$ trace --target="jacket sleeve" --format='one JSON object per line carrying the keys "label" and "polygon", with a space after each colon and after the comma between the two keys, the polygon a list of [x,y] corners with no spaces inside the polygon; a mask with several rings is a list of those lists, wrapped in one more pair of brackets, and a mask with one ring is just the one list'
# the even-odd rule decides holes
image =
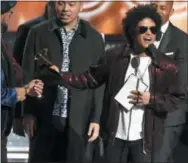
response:
{"label": "jacket sleeve", "polygon": [[[170,72],[168,73],[172,73],[173,79],[172,77],[171,83],[164,93],[163,94],[159,93],[158,94],[156,90],[156,94],[155,97],[153,93],[152,92],[150,102],[152,105],[154,110],[155,110],[158,112],[172,112],[178,109],[181,109],[181,104],[185,104],[186,102],[186,98],[187,76],[187,62],[183,54],[177,53],[175,57],[175,62],[177,67],[177,71],[176,73]],[[165,80],[164,78],[163,80]]]}
{"label": "jacket sleeve", "polygon": [[5,87],[6,83],[5,85],[5,78],[4,73],[1,69],[1,105],[8,106],[12,108],[16,105],[17,99],[17,93],[15,89],[16,88],[9,88]]}
{"label": "jacket sleeve", "polygon": [[[35,68],[34,64],[35,66],[34,54],[36,54],[35,48],[36,34],[34,28],[31,28],[31,29],[26,40],[26,44],[25,45],[23,54],[22,67],[24,74],[24,84],[26,84],[32,80],[34,79],[34,74]],[[33,98],[35,97],[31,97],[27,96],[26,100],[23,102],[24,112],[25,115],[35,115],[35,103],[36,99]]]}
{"label": "jacket sleeve", "polygon": [[108,79],[109,70],[108,65],[105,61],[105,58],[107,57],[102,57],[96,66],[91,66],[89,69],[82,73],[78,74],[74,74],[66,72],[62,72],[58,73],[51,69],[45,66],[40,66],[43,67],[40,71],[40,79],[43,80],[44,84],[48,85],[49,86],[54,86],[59,85],[64,86],[69,89],[77,90],[94,89],[99,87],[107,81]]}
{"label": "jacket sleeve", "polygon": [[[100,87],[93,90],[93,108],[91,112],[91,116],[90,121],[92,123],[96,123],[100,124],[100,120],[103,107],[103,100],[104,94],[105,84],[102,84]],[[97,51],[98,57],[101,57],[103,54],[105,50],[105,44],[103,39],[101,35],[100,36],[99,40],[96,40],[96,42],[98,42],[97,48],[98,47]]]}
{"label": "jacket sleeve", "polygon": [[26,84],[34,78],[34,73],[35,69],[33,68],[35,68],[34,64],[35,64],[34,56],[36,52],[35,49],[36,32],[35,32],[34,28],[31,28],[31,29],[26,40],[26,43],[24,49],[22,63],[22,68],[24,72],[24,83]]}
{"label": "jacket sleeve", "polygon": [[14,71],[16,74],[16,83],[17,85],[21,85],[23,81],[23,72],[21,66],[18,64],[13,56],[12,52],[10,51],[9,50],[6,43],[2,40],[2,45],[4,48],[6,52],[6,54],[10,60]]}
{"label": "jacket sleeve", "polygon": [[14,57],[16,60],[20,65],[22,64],[22,60],[23,56],[24,48],[26,41],[27,36],[29,32],[29,27],[28,27],[24,25],[20,25],[18,28],[16,35],[16,39],[14,44],[13,51]]}

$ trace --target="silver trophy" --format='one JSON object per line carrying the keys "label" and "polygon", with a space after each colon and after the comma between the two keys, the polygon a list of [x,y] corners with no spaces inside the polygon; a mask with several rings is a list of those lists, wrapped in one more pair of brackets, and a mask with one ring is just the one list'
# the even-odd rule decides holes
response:
{"label": "silver trophy", "polygon": [[[35,55],[35,60],[38,61],[44,65],[51,66],[52,64],[52,63],[48,58],[48,54],[47,56],[48,50],[49,49],[45,48],[43,49]],[[41,98],[42,98],[42,95],[39,95],[36,97]]]}
{"label": "silver trophy", "polygon": [[35,55],[35,60],[37,60],[48,66],[49,66],[53,65],[51,61],[48,59],[48,54],[47,56],[48,50],[49,49],[45,48],[43,49]]}

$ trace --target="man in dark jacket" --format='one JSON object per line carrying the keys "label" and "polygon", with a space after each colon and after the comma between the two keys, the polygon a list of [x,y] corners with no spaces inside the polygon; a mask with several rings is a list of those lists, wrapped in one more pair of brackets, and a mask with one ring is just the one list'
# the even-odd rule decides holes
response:
{"label": "man in dark jacket", "polygon": [[[187,102],[185,101],[186,91],[186,81],[184,80],[186,61],[182,58],[177,58],[176,62],[161,53],[152,45],[160,33],[161,22],[160,15],[157,13],[155,8],[149,5],[132,8],[126,15],[126,17],[123,22],[124,33],[128,43],[112,50],[107,52],[104,57],[101,58],[96,66],[92,66],[89,70],[77,75],[73,75],[66,72],[60,72],[60,75],[48,69],[40,62],[42,67],[44,68],[41,74],[46,84],[53,85],[58,84],[66,86],[68,88],[75,88],[83,90],[87,88],[96,88],[106,82],[106,88],[104,96],[104,107],[101,119],[101,135],[105,142],[105,162],[119,163],[122,162],[127,163],[129,157],[133,163],[144,162],[158,162],[159,152],[163,144],[164,128],[165,128],[164,123],[169,113],[181,108],[181,104]],[[54,65],[50,67],[58,72],[58,68]],[[161,160],[159,161],[165,163],[167,160]]]}
{"label": "man in dark jacket", "polygon": [[[15,104],[24,100],[25,100],[26,96],[26,95],[30,95],[34,96],[38,95],[35,93],[42,93],[42,89],[43,85],[40,80],[34,80],[32,81],[28,84],[24,86],[20,85],[23,79],[23,76],[21,68],[16,62],[12,55],[8,49],[6,44],[3,39],[2,41],[1,39],[1,146],[1,162],[7,162],[7,152],[6,148],[7,144],[7,138],[10,133],[12,127],[13,113],[15,110]],[[8,22],[10,17],[12,13],[11,8],[13,8],[16,4],[16,2],[14,2],[10,1],[6,2],[5,1],[1,3],[1,29],[2,29],[1,33],[2,37],[3,35],[6,31],[8,27]],[[19,82],[19,86],[17,85]]]}
{"label": "man in dark jacket", "polygon": [[[159,50],[160,51],[166,54],[167,56],[176,61],[178,59],[176,58],[181,58],[185,60],[186,62],[186,66],[184,70],[184,76],[185,74],[184,80],[186,80],[187,82],[188,76],[188,69],[187,65],[188,59],[188,35],[184,32],[172,24],[169,20],[174,11],[173,6],[173,1],[156,1],[158,2],[153,1],[152,4],[156,8],[162,19],[162,25],[161,29],[162,35],[159,41],[156,41],[155,44]],[[188,109],[187,105],[183,104],[182,103],[182,108],[168,114],[167,118],[165,122],[165,133],[163,146],[161,150],[160,151],[160,155],[161,159],[165,160],[168,162],[170,158],[171,162],[174,158],[173,157],[173,151],[177,146],[180,142],[180,137],[182,130],[185,125],[186,119],[186,115],[188,111]]]}
{"label": "man in dark jacket", "polygon": [[[23,53],[26,39],[28,35],[30,29],[34,26],[38,24],[51,18],[55,15],[54,5],[54,1],[50,1],[46,4],[45,9],[43,15],[29,21],[19,26],[17,31],[16,38],[13,49],[13,53],[14,57],[19,65],[23,64],[22,63]],[[14,116],[15,116],[15,118],[13,124],[13,132],[18,135],[21,136],[25,136],[24,130],[23,121],[23,110],[21,102],[16,104],[17,111]],[[26,126],[25,127],[26,129]]]}
{"label": "man in dark jacket", "polygon": [[[29,120],[34,119],[35,121],[36,130],[27,131],[30,138],[30,145],[29,162],[59,162],[66,159],[66,151],[68,154],[68,161],[73,162],[83,162],[84,149],[87,141],[93,141],[98,138],[100,128],[99,124],[102,106],[103,89],[102,87],[94,91],[90,90],[84,91],[70,91],[62,87],[50,87],[46,86],[44,90],[43,96],[41,100],[27,99],[25,103],[25,116]],[[44,49],[47,49],[47,57],[61,69],[61,71],[80,72],[88,68],[90,64],[95,64],[96,60],[104,51],[104,44],[101,35],[86,22],[80,19],[78,15],[82,8],[82,2],[64,1],[55,1],[56,17],[53,19],[39,24],[31,29],[27,39],[24,53],[22,66],[25,71],[25,82],[37,76],[41,68],[34,55],[40,52]],[[67,150],[67,141],[68,143],[68,151]]]}

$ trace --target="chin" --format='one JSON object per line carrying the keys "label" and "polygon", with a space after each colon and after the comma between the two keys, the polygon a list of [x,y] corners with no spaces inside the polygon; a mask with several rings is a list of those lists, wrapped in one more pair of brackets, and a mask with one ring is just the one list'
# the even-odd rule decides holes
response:
{"label": "chin", "polygon": [[146,48],[150,45],[142,45],[143,48]]}
{"label": "chin", "polygon": [[60,19],[62,23],[67,24],[68,24],[72,21],[65,19],[62,18]]}

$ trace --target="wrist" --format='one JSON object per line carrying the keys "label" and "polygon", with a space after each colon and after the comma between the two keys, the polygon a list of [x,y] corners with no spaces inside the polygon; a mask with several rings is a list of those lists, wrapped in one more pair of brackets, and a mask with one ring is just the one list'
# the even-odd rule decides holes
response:
{"label": "wrist", "polygon": [[23,87],[19,88],[16,88],[17,96],[17,101],[23,101],[24,100],[26,95],[25,88]]}
{"label": "wrist", "polygon": [[29,86],[27,85],[24,86],[25,94],[26,95],[28,95],[29,91]]}

